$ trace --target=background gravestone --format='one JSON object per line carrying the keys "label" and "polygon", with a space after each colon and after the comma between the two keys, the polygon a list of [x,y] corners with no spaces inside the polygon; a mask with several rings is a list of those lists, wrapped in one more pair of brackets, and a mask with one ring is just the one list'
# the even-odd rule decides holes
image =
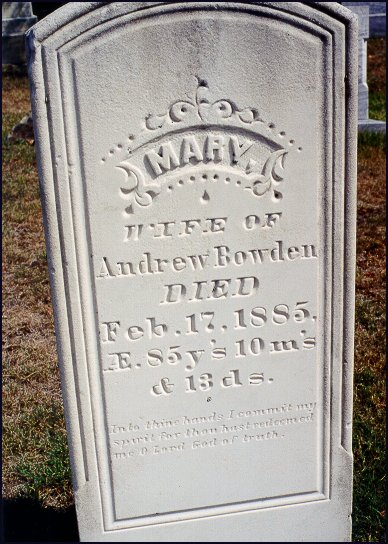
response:
{"label": "background gravestone", "polygon": [[97,3],[70,3],[34,27],[28,34],[32,102],[61,372],[80,536],[83,541],[345,541],[350,539],[352,460],[351,451],[357,105],[357,25],[355,17],[340,5],[299,3]]}
{"label": "background gravestone", "polygon": [[358,72],[358,114],[359,122],[369,119],[367,72],[367,41],[369,37],[369,7],[354,5],[348,8],[358,15],[359,23],[359,49],[358,53],[359,57]]}
{"label": "background gravestone", "polygon": [[369,12],[370,6],[347,3],[347,7],[357,15],[359,22],[358,53],[358,113],[358,122],[359,130],[382,131],[386,131],[386,122],[375,120],[369,118],[369,102],[367,78],[367,41],[369,37],[369,27],[370,23]]}
{"label": "background gravestone", "polygon": [[381,1],[379,2],[365,2],[361,1],[359,2],[342,2],[342,4],[350,9],[355,5],[361,6],[365,6],[369,8],[369,17],[370,37],[386,37],[386,2]]}
{"label": "background gravestone", "polygon": [[37,18],[32,11],[31,2],[2,2],[2,64],[12,64],[19,65],[26,62],[26,55],[24,34],[30,27],[36,23]]}

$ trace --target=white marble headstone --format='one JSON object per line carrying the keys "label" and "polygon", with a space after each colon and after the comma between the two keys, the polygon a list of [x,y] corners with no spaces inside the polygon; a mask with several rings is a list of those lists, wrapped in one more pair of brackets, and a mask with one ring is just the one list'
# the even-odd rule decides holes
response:
{"label": "white marble headstone", "polygon": [[82,541],[345,541],[350,539],[352,459],[351,446],[357,103],[357,22],[348,10],[334,3],[252,2],[248,3],[72,2],[35,26],[29,34],[31,87],[58,344],[78,518]]}

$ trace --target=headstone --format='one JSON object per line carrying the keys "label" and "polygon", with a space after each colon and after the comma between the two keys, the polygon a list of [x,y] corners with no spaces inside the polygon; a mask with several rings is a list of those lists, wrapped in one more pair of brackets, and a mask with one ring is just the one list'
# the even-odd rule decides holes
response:
{"label": "headstone", "polygon": [[[386,2],[382,1],[376,2],[365,2],[361,1],[356,3],[359,6],[367,6],[369,9],[370,38],[379,37],[386,37]],[[351,6],[355,5],[355,2],[340,2],[345,6],[351,8]]]}
{"label": "headstone", "polygon": [[18,65],[26,63],[25,37],[24,39],[25,32],[36,23],[37,18],[32,11],[31,2],[2,2],[2,64],[11,64]]}
{"label": "headstone", "polygon": [[67,4],[28,32],[32,102],[62,382],[80,535],[83,541],[349,541],[351,528],[352,457],[351,453],[357,107],[357,19],[337,3],[252,2],[243,4],[224,2],[95,2]]}
{"label": "headstone", "polygon": [[367,41],[369,37],[369,6],[356,4],[347,3],[347,8],[357,15],[359,22],[358,53],[358,122],[359,130],[382,131],[386,131],[386,122],[375,120],[369,118],[369,94],[367,82]]}
{"label": "headstone", "polygon": [[348,8],[358,15],[359,23],[358,54],[358,115],[359,121],[369,119],[368,102],[367,68],[367,41],[369,37],[369,6],[360,6],[354,5]]}

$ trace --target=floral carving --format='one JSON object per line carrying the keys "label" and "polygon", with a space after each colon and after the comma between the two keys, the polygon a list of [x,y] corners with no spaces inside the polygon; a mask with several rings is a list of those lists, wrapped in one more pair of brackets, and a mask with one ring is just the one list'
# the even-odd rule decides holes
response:
{"label": "floral carving", "polygon": [[269,156],[264,165],[261,172],[258,171],[257,164],[256,162],[251,160],[248,164],[246,168],[247,179],[249,180],[254,196],[262,196],[273,187],[273,183],[282,181],[283,179],[284,162],[287,151],[283,149],[279,150],[275,151]]}
{"label": "floral carving", "polygon": [[150,205],[155,197],[160,191],[160,187],[154,187],[151,189],[146,189],[144,176],[140,169],[126,161],[122,161],[117,167],[123,170],[126,174],[126,186],[120,188],[121,196],[131,202],[125,210],[127,214],[133,214],[133,203],[135,202],[142,207],[146,207]]}
{"label": "floral carving", "polygon": [[179,123],[192,116],[200,120],[205,123],[215,123],[221,120],[236,118],[243,124],[250,125],[256,122],[262,121],[256,108],[245,108],[240,110],[232,100],[222,99],[212,102],[208,98],[209,89],[206,82],[198,80],[198,85],[194,97],[174,102],[166,113],[161,115],[148,115],[145,120],[145,125],[148,130],[156,130],[161,128],[168,122],[172,124]]}

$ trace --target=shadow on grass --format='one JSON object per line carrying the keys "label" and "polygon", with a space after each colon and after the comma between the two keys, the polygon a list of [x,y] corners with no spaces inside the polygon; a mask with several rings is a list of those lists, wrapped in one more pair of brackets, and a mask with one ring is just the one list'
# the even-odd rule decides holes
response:
{"label": "shadow on grass", "polygon": [[75,508],[74,506],[62,511],[48,508],[42,508],[39,502],[31,499],[24,498],[13,500],[3,500],[3,518],[5,542],[79,542],[79,538],[77,525]]}

